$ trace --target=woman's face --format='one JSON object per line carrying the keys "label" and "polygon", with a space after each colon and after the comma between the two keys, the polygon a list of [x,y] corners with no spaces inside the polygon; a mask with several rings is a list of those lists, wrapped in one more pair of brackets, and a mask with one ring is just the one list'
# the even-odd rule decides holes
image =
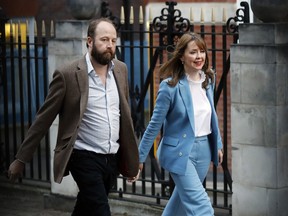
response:
{"label": "woman's face", "polygon": [[181,60],[183,62],[184,68],[186,72],[195,72],[201,70],[205,64],[206,56],[205,50],[200,49],[196,44],[195,41],[192,41],[188,43],[187,48],[186,48],[182,57]]}

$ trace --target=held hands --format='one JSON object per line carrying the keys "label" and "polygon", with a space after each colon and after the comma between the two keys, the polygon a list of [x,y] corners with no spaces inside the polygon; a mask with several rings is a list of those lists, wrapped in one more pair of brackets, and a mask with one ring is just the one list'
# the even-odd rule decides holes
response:
{"label": "held hands", "polygon": [[13,182],[17,179],[22,176],[25,165],[26,164],[22,162],[16,159],[17,160],[15,160],[10,164],[9,169],[7,175],[7,176],[11,182]]}
{"label": "held hands", "polygon": [[138,180],[141,172],[143,168],[143,163],[140,163],[139,166],[138,174],[134,177],[130,178],[128,178],[128,182],[132,183]]}
{"label": "held hands", "polygon": [[[143,168],[143,163],[140,163],[139,165],[139,169],[138,173],[135,177],[129,178],[128,177],[128,182],[132,183],[138,180],[141,172]],[[224,156],[223,151],[224,150],[220,149],[218,151],[218,157],[219,163],[220,165],[223,161],[223,154]]]}

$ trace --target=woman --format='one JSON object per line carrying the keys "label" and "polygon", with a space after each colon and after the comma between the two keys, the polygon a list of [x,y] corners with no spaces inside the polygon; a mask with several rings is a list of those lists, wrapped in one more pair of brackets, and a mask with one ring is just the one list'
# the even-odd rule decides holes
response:
{"label": "woman", "polygon": [[202,184],[207,174],[211,160],[213,161],[216,166],[223,161],[222,143],[218,125],[218,119],[214,108],[213,93],[214,84],[215,80],[214,73],[209,67],[209,63],[206,44],[200,36],[194,33],[185,33],[179,40],[177,44],[172,58],[160,68],[160,75],[163,80],[160,85],[157,98],[156,103],[151,120],[141,140],[139,147],[140,160],[139,169],[141,171],[149,151],[163,124],[163,135],[157,153],[160,164],[165,170],[169,171],[175,183],[174,191],[165,208],[163,214],[165,216],[185,215],[190,216],[208,216],[215,215],[209,198]]}

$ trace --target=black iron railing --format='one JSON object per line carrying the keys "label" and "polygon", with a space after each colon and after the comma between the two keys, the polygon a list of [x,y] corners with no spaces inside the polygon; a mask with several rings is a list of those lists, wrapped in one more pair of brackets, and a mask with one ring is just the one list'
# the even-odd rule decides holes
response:
{"label": "black iron railing", "polygon": [[[123,21],[112,15],[107,3],[102,4],[102,16],[109,17],[115,22],[121,39],[117,49],[117,58],[124,61],[128,66],[129,74],[131,105],[132,116],[137,137],[140,140],[150,119],[154,106],[154,102],[160,81],[158,71],[160,65],[168,59],[179,37],[187,31],[193,31],[200,34],[208,44],[210,61],[217,74],[215,96],[215,103],[219,119],[224,147],[224,160],[220,169],[212,166],[204,184],[207,191],[212,198],[212,203],[215,208],[223,208],[231,213],[232,178],[230,173],[231,165],[230,115],[230,84],[229,80],[230,60],[230,45],[237,43],[238,37],[237,26],[239,22],[250,22],[247,16],[248,6],[245,2],[240,5],[244,8],[238,9],[235,17],[217,23],[213,21],[209,23],[195,22],[188,18],[182,17],[180,10],[176,8],[177,2],[167,2],[160,15],[155,17],[146,25],[143,17],[140,17],[142,7],[139,8],[139,20],[130,20],[131,14],[126,14]],[[21,26],[26,23],[16,22],[8,22],[7,18],[0,16],[1,29],[0,78],[0,86],[1,90],[0,97],[0,169],[6,170],[13,159],[19,145],[24,138],[25,134],[47,93],[48,86],[47,61],[47,48],[48,40],[53,34],[48,31],[49,35],[26,31],[25,40],[22,36]],[[117,185],[113,192],[119,195],[119,199],[126,199],[154,205],[164,206],[170,195],[174,186],[169,174],[159,166],[155,153],[161,133],[150,152],[140,179],[132,185],[119,175]],[[48,134],[43,140],[33,160],[26,168],[24,178],[46,182],[50,182],[50,162]],[[5,36],[9,26],[12,31],[9,36]]]}
{"label": "black iron railing", "polygon": [[[4,171],[8,169],[9,164],[13,161],[18,148],[25,136],[25,134],[30,125],[31,125],[37,111],[43,102],[48,90],[47,45],[47,40],[52,34],[47,35],[43,23],[43,30],[41,35],[38,35],[36,29],[29,29],[29,21],[15,21],[7,19],[5,22],[1,22],[1,74],[0,115],[0,137],[3,144],[2,148],[5,152],[3,162]],[[26,167],[24,176],[28,179],[36,179],[39,181],[50,182],[50,157],[48,133],[41,143],[33,159]]]}

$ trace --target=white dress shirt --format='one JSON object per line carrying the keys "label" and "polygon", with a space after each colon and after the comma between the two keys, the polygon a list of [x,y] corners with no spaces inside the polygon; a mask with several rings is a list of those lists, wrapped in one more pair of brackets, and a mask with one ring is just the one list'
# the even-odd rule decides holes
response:
{"label": "white dress shirt", "polygon": [[194,112],[195,132],[195,136],[198,137],[210,134],[211,132],[211,121],[212,109],[206,94],[206,90],[202,88],[202,84],[205,79],[205,74],[202,70],[201,73],[201,78],[199,81],[195,81],[190,78],[188,74],[187,77],[189,84],[191,94],[192,98]]}
{"label": "white dress shirt", "polygon": [[91,63],[90,58],[88,52],[86,55],[86,60],[88,68],[89,89],[88,98],[88,103],[81,122],[79,129],[79,133],[74,146],[75,149],[92,151],[97,153],[106,154],[113,154],[117,153],[119,146],[118,140],[119,138],[120,114],[119,103],[119,98],[117,86],[113,75],[113,71],[114,65],[112,61],[110,63],[106,79],[106,85],[103,84],[100,78],[95,71]]}

